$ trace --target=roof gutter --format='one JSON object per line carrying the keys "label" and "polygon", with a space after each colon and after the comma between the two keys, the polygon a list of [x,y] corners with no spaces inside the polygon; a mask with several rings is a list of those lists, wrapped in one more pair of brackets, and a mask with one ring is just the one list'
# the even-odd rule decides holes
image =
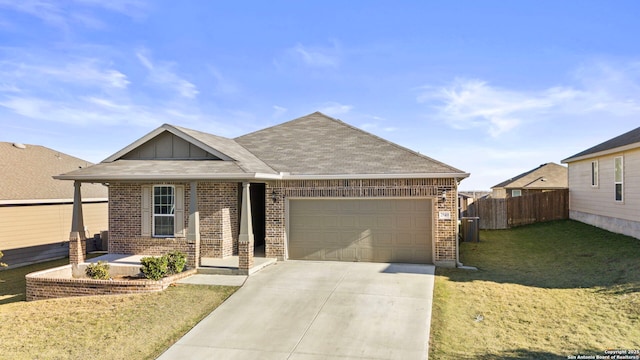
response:
{"label": "roof gutter", "polygon": [[[0,200],[0,205],[22,205],[45,204],[70,203],[73,203],[73,197],[68,199],[38,199],[16,200]],[[86,203],[107,202],[109,198],[83,198],[81,202]]]}
{"label": "roof gutter", "polygon": [[254,179],[267,180],[276,180],[281,179],[281,174],[276,174],[253,173],[251,174],[196,174],[192,175],[178,174],[161,174],[153,175],[149,174],[139,175],[106,175],[102,176],[88,175],[61,175],[53,176],[54,179],[61,180],[71,180],[83,182],[98,182],[121,181],[178,181],[201,180],[250,180]]}
{"label": "roof gutter", "polygon": [[435,178],[450,178],[463,179],[471,175],[468,173],[409,173],[387,174],[338,174],[316,175],[292,175],[289,173],[282,173],[282,180],[320,180],[353,179],[400,179]]}
{"label": "roof gutter", "polygon": [[191,180],[298,180],[323,180],[346,179],[380,179],[419,178],[450,178],[463,179],[469,176],[469,173],[442,173],[376,174],[341,174],[319,175],[292,175],[289,173],[271,174],[263,173],[239,174],[224,174],[196,174],[192,175],[176,174],[164,174],[152,175],[148,174],[140,175],[105,175],[101,176],[89,175],[61,175],[53,176],[54,179],[63,180],[72,180],[84,182],[134,181],[168,181]]}
{"label": "roof gutter", "polygon": [[608,155],[630,150],[638,149],[640,147],[640,143],[634,143],[609,149],[597,152],[586,154],[585,155],[572,157],[561,160],[561,163],[567,164],[573,162],[589,159],[596,157]]}

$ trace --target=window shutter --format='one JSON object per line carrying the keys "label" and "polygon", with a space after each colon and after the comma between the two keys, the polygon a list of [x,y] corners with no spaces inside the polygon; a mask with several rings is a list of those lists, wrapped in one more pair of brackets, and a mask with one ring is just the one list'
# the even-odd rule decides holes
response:
{"label": "window shutter", "polygon": [[142,185],[142,197],[141,202],[142,206],[141,211],[141,236],[152,236],[152,212],[151,214],[152,206],[152,187],[148,185]]}
{"label": "window shutter", "polygon": [[175,185],[175,211],[174,215],[175,237],[185,237],[184,218],[184,213],[185,209],[184,202],[184,195],[185,189],[183,185]]}

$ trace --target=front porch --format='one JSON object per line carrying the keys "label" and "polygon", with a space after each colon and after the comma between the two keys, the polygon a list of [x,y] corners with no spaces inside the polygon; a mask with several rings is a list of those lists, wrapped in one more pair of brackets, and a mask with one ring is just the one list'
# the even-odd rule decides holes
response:
{"label": "front porch", "polygon": [[[265,257],[264,223],[265,205],[265,184],[257,184],[228,182],[224,183],[194,181],[162,186],[171,187],[171,213],[175,219],[175,236],[157,236],[151,230],[152,218],[148,210],[153,202],[154,185],[148,184],[110,184],[110,193],[128,192],[127,199],[134,199],[140,195],[141,202],[131,206],[130,200],[109,204],[113,222],[119,225],[109,232],[109,254],[85,261],[86,245],[82,212],[81,181],[75,181],[72,227],[70,235],[69,253],[74,277],[83,277],[83,269],[88,262],[106,261],[116,269],[124,269],[128,266],[131,272],[139,272],[141,258],[147,256],[158,256],[173,250],[181,251],[187,255],[187,267],[207,274],[250,275],[278,260]],[[258,222],[254,225],[253,216],[258,216]],[[258,237],[254,240],[254,231],[258,231]],[[252,196],[257,201],[252,207]],[[137,216],[140,207],[142,216]]]}
{"label": "front porch", "polygon": [[[264,256],[264,250],[260,248],[256,248],[253,264],[247,271],[239,268],[240,259],[237,255],[220,258],[213,258],[205,257],[201,258],[200,263],[195,269],[198,274],[231,275],[251,275],[270,265],[275,264],[278,260],[275,258],[268,258]],[[132,276],[140,273],[141,263],[141,259],[150,255],[141,255],[119,254],[112,253],[85,260],[85,263],[96,263],[99,261],[107,262],[110,266],[110,273],[114,275],[127,275]],[[84,268],[83,264],[79,264]]]}

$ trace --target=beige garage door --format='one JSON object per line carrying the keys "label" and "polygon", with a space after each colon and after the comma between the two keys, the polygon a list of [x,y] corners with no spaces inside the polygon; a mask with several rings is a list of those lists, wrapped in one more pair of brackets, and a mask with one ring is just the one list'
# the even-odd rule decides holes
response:
{"label": "beige garage door", "polygon": [[431,226],[432,210],[431,199],[290,199],[289,204],[289,259],[350,261],[421,263],[432,263],[432,231]]}

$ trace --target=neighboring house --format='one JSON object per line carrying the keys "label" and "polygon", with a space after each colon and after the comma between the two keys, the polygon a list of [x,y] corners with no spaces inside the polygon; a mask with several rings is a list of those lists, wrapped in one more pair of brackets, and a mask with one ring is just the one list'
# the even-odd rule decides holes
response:
{"label": "neighboring house", "polygon": [[458,202],[459,216],[464,217],[469,216],[468,212],[469,206],[475,202],[476,200],[484,198],[488,196],[492,192],[486,191],[459,191],[458,196]]}
{"label": "neighboring house", "polygon": [[492,187],[491,198],[505,198],[521,196],[534,193],[564,189],[568,189],[567,167],[553,163],[545,163],[536,168],[521,174],[515,177],[502,182]]}
{"label": "neighboring house", "polygon": [[[383,262],[430,263],[443,266],[457,266],[457,185],[469,174],[317,112],[288,122],[232,139],[165,124],[96,165],[61,175],[57,179],[74,180],[77,188],[84,182],[108,182],[110,204],[109,251],[113,253],[157,255],[176,249],[187,253],[189,266],[199,266],[204,257],[220,258],[238,254],[241,272],[252,266],[255,247],[263,246],[267,258]],[[82,239],[72,236],[77,248],[71,248],[72,263],[81,260]]]}
{"label": "neighboring house", "polygon": [[[68,242],[71,229],[72,206],[74,190],[68,184],[53,179],[54,175],[91,165],[85,161],[42,146],[0,142],[0,249],[4,254],[3,261],[12,267],[67,256],[69,252]],[[99,183],[86,185],[83,190],[85,223],[88,237],[99,235],[101,230],[107,230],[108,220],[108,189]]]}
{"label": "neighboring house", "polygon": [[640,238],[640,183],[638,179],[640,175],[640,127],[576,154],[562,161],[568,164],[569,174],[570,218],[614,232]]}

